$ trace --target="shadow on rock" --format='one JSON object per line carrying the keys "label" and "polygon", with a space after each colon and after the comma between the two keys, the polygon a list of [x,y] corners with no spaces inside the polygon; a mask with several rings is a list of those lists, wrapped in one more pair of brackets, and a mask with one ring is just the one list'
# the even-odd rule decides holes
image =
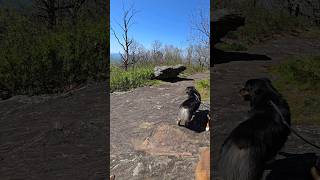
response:
{"label": "shadow on rock", "polygon": [[226,63],[234,61],[247,61],[262,60],[264,61],[271,60],[271,58],[265,55],[253,54],[251,54],[243,52],[227,52],[214,48],[213,49],[211,53],[213,54],[213,59],[212,57],[213,62],[209,63],[212,65],[215,64],[219,64]]}
{"label": "shadow on rock", "polygon": [[208,123],[208,118],[209,110],[200,110],[196,112],[193,118],[185,127],[191,130],[199,133],[205,131],[207,123]]}
{"label": "shadow on rock", "polygon": [[312,178],[310,174],[310,170],[313,165],[315,164],[317,157],[315,153],[294,154],[281,152],[283,153],[279,153],[280,155],[285,156],[285,158],[276,160],[273,162],[269,164],[267,164],[266,168],[267,170],[271,170],[271,172],[267,175],[266,180],[312,180]]}
{"label": "shadow on rock", "polygon": [[182,81],[192,81],[195,79],[186,78],[177,77],[173,78],[161,79],[161,81],[170,82],[170,83],[174,83]]}

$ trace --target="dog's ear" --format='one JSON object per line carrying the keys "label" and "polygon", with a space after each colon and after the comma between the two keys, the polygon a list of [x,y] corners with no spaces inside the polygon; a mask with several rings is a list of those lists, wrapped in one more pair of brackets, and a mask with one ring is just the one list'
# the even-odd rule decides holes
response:
{"label": "dog's ear", "polygon": [[187,93],[195,89],[193,86],[189,86],[188,87],[187,86],[185,90]]}
{"label": "dog's ear", "polygon": [[271,83],[271,80],[268,78],[261,78],[261,80],[263,80],[268,83]]}
{"label": "dog's ear", "polygon": [[190,92],[190,87],[186,87],[185,92],[187,94],[191,93]]}

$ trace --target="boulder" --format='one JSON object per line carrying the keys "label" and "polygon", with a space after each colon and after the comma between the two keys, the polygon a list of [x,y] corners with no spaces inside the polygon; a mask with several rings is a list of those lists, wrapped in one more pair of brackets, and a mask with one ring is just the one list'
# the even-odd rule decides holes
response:
{"label": "boulder", "polygon": [[221,39],[226,36],[228,32],[237,30],[239,27],[244,25],[245,23],[245,18],[233,11],[224,9],[220,9],[213,12],[213,17],[211,20],[211,29],[213,37],[214,38],[211,38],[213,44],[217,44],[217,43],[221,42]]}
{"label": "boulder", "polygon": [[164,80],[169,79],[173,79],[178,77],[178,75],[186,69],[186,67],[180,64],[179,65],[173,66],[156,66],[154,69],[154,78],[157,79]]}

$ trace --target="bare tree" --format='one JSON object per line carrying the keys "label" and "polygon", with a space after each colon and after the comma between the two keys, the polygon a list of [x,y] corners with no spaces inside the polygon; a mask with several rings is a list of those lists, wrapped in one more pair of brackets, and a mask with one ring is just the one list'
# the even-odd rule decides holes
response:
{"label": "bare tree", "polygon": [[141,44],[138,44],[136,56],[137,61],[135,62],[137,63],[141,63],[142,61],[142,63],[147,61],[149,57],[147,49]]}
{"label": "bare tree", "polygon": [[122,31],[121,35],[122,39],[121,40],[113,28],[111,28],[111,30],[114,36],[117,40],[118,42],[121,46],[124,52],[125,53],[120,53],[121,55],[122,60],[124,68],[126,71],[128,68],[128,66],[130,62],[130,49],[133,42],[133,39],[129,37],[129,30],[133,23],[133,19],[137,12],[134,8],[134,7],[133,3],[130,7],[131,8],[126,9],[123,5],[123,11],[122,22],[121,24],[117,22],[118,26],[120,27]]}
{"label": "bare tree", "polygon": [[190,45],[187,49],[187,57],[186,58],[189,65],[192,64],[193,55],[194,53],[194,49],[193,45]]}
{"label": "bare tree", "polygon": [[164,48],[164,59],[167,61],[176,62],[180,63],[182,60],[182,53],[180,49],[172,45],[165,45]]}
{"label": "bare tree", "polygon": [[205,65],[209,65],[209,53],[210,53],[208,48],[203,46],[204,45],[199,44],[197,46],[196,44],[194,48],[195,52],[195,57],[198,62],[200,66],[204,67]]}
{"label": "bare tree", "polygon": [[72,24],[75,25],[77,24],[77,21],[78,15],[80,11],[84,4],[87,0],[72,0],[68,3],[70,3],[69,8],[68,7],[69,12],[71,15]]}
{"label": "bare tree", "polygon": [[151,45],[152,51],[152,57],[154,61],[160,61],[163,57],[163,53],[161,52],[162,44],[159,40],[154,40],[156,41],[153,41]]}
{"label": "bare tree", "polygon": [[132,40],[132,42],[129,52],[130,56],[129,54],[130,58],[128,59],[132,60],[130,62],[133,68],[136,65],[140,58],[139,56],[141,55],[138,53],[141,53],[141,48],[139,47],[143,46],[139,44],[136,40]]}
{"label": "bare tree", "polygon": [[159,52],[162,46],[162,43],[158,40],[154,40],[156,41],[153,41],[151,45],[153,53],[156,53],[158,50]]}
{"label": "bare tree", "polygon": [[194,40],[209,46],[210,32],[210,14],[205,14],[203,9],[201,9],[197,11],[197,13],[192,15],[191,22],[191,28],[193,36],[192,38],[193,42]]}
{"label": "bare tree", "polygon": [[34,2],[35,8],[39,11],[38,16],[45,19],[47,22],[49,30],[50,29],[54,29],[52,28],[56,25],[57,19],[57,12],[59,8],[59,6],[58,8],[59,2],[56,0],[35,0]]}
{"label": "bare tree", "polygon": [[201,66],[208,65],[209,63],[208,64],[210,57],[210,21],[210,13],[205,13],[204,9],[199,9],[196,14],[193,14],[191,21],[191,25],[192,35],[191,39],[192,41],[191,46],[193,46],[193,48],[188,49],[188,53],[194,54],[194,56],[197,61]]}
{"label": "bare tree", "polygon": [[56,25],[57,24],[57,20],[62,11],[69,10],[73,10],[74,17],[76,17],[77,13],[80,8],[87,0],[34,0],[34,6],[37,11],[37,16],[44,19],[47,22],[48,28],[52,30]]}
{"label": "bare tree", "polygon": [[174,47],[171,45],[165,45],[164,48],[164,59],[167,61],[169,61],[173,59],[174,57],[173,53]]}

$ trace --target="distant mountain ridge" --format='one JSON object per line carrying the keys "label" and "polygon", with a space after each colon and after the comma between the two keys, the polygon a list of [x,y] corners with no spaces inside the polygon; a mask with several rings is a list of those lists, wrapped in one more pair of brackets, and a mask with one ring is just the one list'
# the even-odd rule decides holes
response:
{"label": "distant mountain ridge", "polygon": [[117,62],[121,61],[121,55],[118,53],[110,53],[110,60],[113,62]]}

